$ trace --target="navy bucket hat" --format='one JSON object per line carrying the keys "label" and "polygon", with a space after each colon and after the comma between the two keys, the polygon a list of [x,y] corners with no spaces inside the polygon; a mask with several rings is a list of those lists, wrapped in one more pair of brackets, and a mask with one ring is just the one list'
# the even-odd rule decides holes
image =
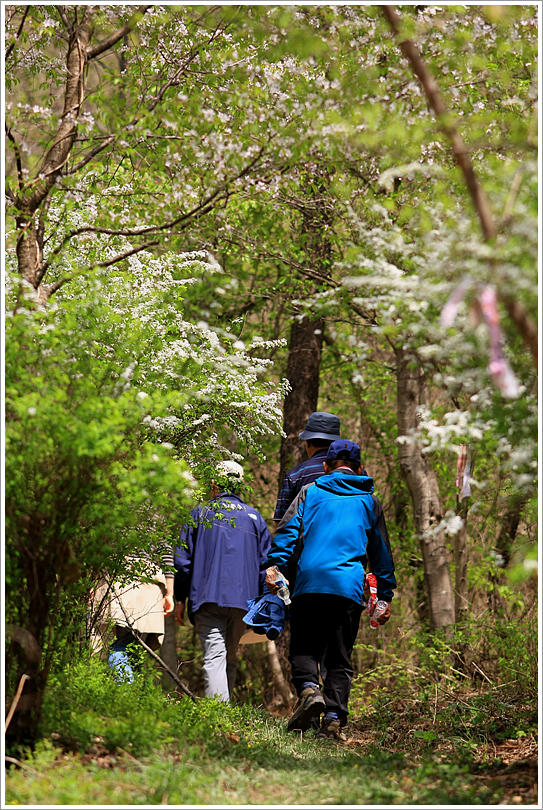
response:
{"label": "navy bucket hat", "polygon": [[298,436],[304,440],[310,440],[314,438],[327,439],[332,441],[340,439],[340,419],[333,414],[325,412],[314,412],[309,416],[304,430]]}

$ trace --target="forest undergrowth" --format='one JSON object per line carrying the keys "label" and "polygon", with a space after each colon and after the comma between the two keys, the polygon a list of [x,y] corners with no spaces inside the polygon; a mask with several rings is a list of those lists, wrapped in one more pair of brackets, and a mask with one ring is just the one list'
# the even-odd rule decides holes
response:
{"label": "forest undergrowth", "polygon": [[537,805],[537,677],[521,663],[514,672],[515,652],[495,663],[501,671],[469,678],[441,643],[434,641],[416,669],[410,661],[401,661],[385,648],[373,670],[355,676],[346,743],[316,740],[316,731],[289,733],[286,727],[287,708],[259,699],[257,685],[250,695],[242,665],[236,700],[230,705],[204,698],[191,699],[162,689],[149,663],[145,661],[133,684],[115,682],[105,663],[95,658],[78,661],[52,680],[47,694],[41,740],[33,752],[12,750],[5,797],[7,805],[245,805]]}

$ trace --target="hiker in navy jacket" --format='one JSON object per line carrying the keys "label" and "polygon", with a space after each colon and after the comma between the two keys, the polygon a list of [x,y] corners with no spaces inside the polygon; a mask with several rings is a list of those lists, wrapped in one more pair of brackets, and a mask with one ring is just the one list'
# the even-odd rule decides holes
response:
{"label": "hiker in navy jacket", "polygon": [[[390,604],[378,622],[383,625],[390,617],[390,605],[396,585],[393,561],[381,504],[373,493],[373,480],[362,473],[360,449],[354,442],[339,439],[329,446],[324,465],[324,475],[303,490],[298,496],[296,513],[277,530],[268,556],[266,582],[270,591],[275,592],[275,566],[283,573],[300,540],[304,544],[297,565],[296,581],[292,592],[290,661],[292,668],[292,679],[300,699],[289,723],[289,729],[308,729],[313,718],[326,712],[318,737],[345,740],[341,729],[348,715],[348,702],[353,672],[350,661],[364,603],[364,576],[369,562],[377,580],[377,598]],[[322,694],[319,685],[319,662],[323,657],[326,671]]]}
{"label": "hiker in navy jacket", "polygon": [[239,494],[243,485],[243,468],[234,461],[222,461],[212,488],[212,497],[208,505],[194,509],[191,514],[191,521],[182,528],[180,539],[182,544],[176,548],[174,559],[175,570],[174,593],[177,602],[174,615],[178,624],[184,625],[185,601],[188,597],[188,616],[196,628],[204,653],[203,667],[206,696],[218,696],[228,702],[234,686],[237,663],[237,649],[241,636],[247,628],[241,618],[247,613],[247,602],[263,592],[264,576],[263,566],[271,543],[271,536],[264,520],[258,511],[244,502]]}

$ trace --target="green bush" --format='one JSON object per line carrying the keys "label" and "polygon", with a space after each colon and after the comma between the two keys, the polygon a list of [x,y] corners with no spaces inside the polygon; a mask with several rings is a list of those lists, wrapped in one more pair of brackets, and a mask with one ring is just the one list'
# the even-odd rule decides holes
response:
{"label": "green bush", "polygon": [[134,672],[134,683],[117,682],[105,662],[91,658],[71,664],[61,674],[51,677],[45,699],[42,733],[46,737],[51,737],[67,748],[83,752],[93,751],[95,746],[102,746],[110,752],[125,750],[136,756],[144,755],[166,744],[201,742],[221,748],[225,734],[239,732],[241,727],[258,728],[266,722],[263,714],[249,707],[228,705],[216,699],[199,699],[196,703],[175,693],[165,694],[159,685],[149,664],[145,661],[140,672]]}

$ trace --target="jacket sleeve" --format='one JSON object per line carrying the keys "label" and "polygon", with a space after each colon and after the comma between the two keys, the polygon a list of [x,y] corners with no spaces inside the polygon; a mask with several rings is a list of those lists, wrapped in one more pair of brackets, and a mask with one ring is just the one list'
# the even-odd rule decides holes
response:
{"label": "jacket sleeve", "polygon": [[272,539],[270,532],[264,518],[260,515],[259,536],[259,594],[263,594],[264,590],[266,562],[271,545]]}
{"label": "jacket sleeve", "polygon": [[382,506],[380,501],[373,495],[373,507],[376,520],[369,535],[366,552],[371,568],[377,579],[377,598],[391,603],[393,596],[393,591],[397,586],[394,571],[394,564]]}
{"label": "jacket sleeve", "polygon": [[303,533],[303,517],[305,501],[301,501],[298,510],[288,523],[284,524],[281,529],[276,530],[267,559],[265,566],[266,568],[276,565],[284,574],[284,569],[295,549],[301,531]]}
{"label": "jacket sleeve", "polygon": [[175,574],[174,583],[174,596],[177,601],[184,602],[189,593],[191,581],[194,546],[197,533],[200,526],[199,519],[199,513],[195,509],[191,514],[191,520],[181,529],[179,545],[175,548],[174,559]]}

